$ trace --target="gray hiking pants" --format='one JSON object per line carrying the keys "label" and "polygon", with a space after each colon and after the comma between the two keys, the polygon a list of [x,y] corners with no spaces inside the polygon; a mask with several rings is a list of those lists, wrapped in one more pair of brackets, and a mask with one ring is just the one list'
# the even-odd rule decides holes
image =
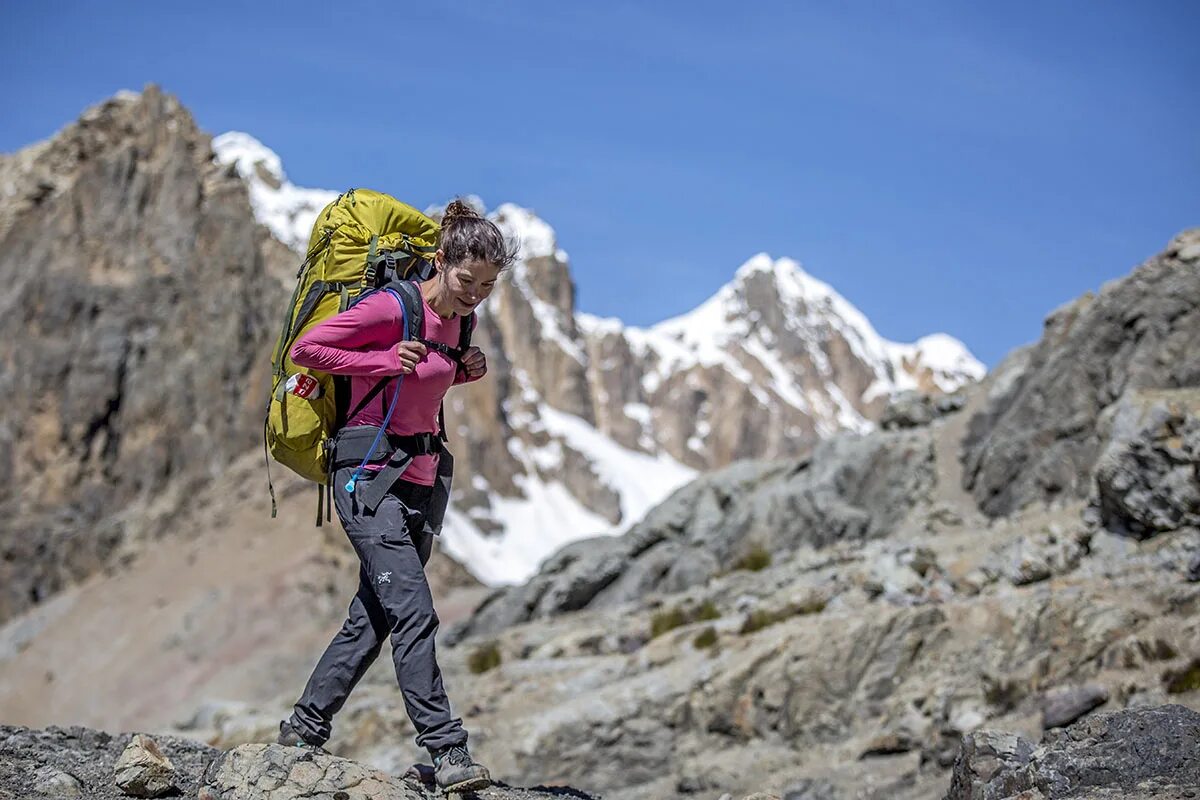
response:
{"label": "gray hiking pants", "polygon": [[372,513],[343,489],[353,469],[343,468],[336,471],[333,487],[335,509],[360,560],[360,585],[349,607],[348,617],[319,660],[289,721],[305,740],[321,745],[331,736],[332,718],[343,706],[353,689],[379,654],[384,640],[390,636],[396,675],[408,715],[417,730],[416,745],[434,750],[450,745],[466,743],[467,735],[460,718],[453,717],[436,659],[434,641],[439,622],[423,567],[431,554],[433,535],[423,532],[424,513],[432,488],[399,480]]}

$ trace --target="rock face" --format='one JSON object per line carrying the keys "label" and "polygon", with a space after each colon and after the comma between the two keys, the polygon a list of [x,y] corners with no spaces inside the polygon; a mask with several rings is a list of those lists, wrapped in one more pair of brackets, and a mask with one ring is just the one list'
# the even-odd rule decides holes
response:
{"label": "rock face", "polygon": [[1043,728],[1047,730],[1068,725],[1094,709],[1103,705],[1109,700],[1110,695],[1105,687],[1093,684],[1075,687],[1068,686],[1047,694],[1043,704]]}
{"label": "rock face", "polygon": [[800,548],[860,543],[889,533],[917,503],[927,500],[934,481],[932,444],[927,430],[859,436],[845,435],[821,442],[807,459],[772,462],[742,462],[694,481],[656,508],[624,537],[590,539],[567,546],[546,562],[540,572],[526,584],[496,591],[451,638],[583,608],[611,608],[654,592],[679,592],[717,575],[757,561],[763,566]]}
{"label": "rock face", "polygon": [[6,398],[0,435],[0,621],[103,566],[130,539],[159,536],[177,505],[233,458],[253,447],[260,434],[274,315],[284,298],[278,274],[293,257],[252,220],[243,182],[212,162],[208,139],[174,98],[151,87],[140,95],[120,97],[93,108],[50,141],[5,158],[0,165],[0,322],[0,389]]}
{"label": "rock face", "polygon": [[1097,715],[1050,737],[1038,748],[1016,735],[982,731],[966,737],[946,800],[1003,800],[1011,798],[1050,800],[1072,797],[1172,800],[1200,795],[1200,713],[1176,704],[1155,708],[1142,708]]}
{"label": "rock face", "polygon": [[[768,459],[802,454],[820,439],[840,430],[869,431],[891,395],[909,386],[929,395],[949,392],[983,375],[971,357],[951,338],[933,336],[909,346],[884,341],[858,311],[827,285],[807,274],[797,262],[758,254],[740,267],[733,281],[692,312],[643,330],[583,315],[580,323],[587,336],[589,378],[596,391],[596,419],[615,426],[610,434],[629,447],[648,434],[679,461],[702,470],[747,458]],[[644,425],[629,426],[630,406],[649,410]],[[628,365],[614,371],[612,364]]]}
{"label": "rock face", "polygon": [[1022,370],[1003,385],[997,385],[985,409],[973,418],[962,452],[965,464],[964,483],[987,515],[996,516],[1011,513],[1035,501],[1086,497],[1091,490],[1095,467],[1107,440],[1101,428],[1106,414],[1127,395],[1142,390],[1194,387],[1200,384],[1200,361],[1194,353],[1200,337],[1200,228],[1176,236],[1165,252],[1138,267],[1130,276],[1105,285],[1096,296],[1090,293],[1058,309],[1047,318],[1042,339],[1022,357],[1028,361]]}
{"label": "rock face", "polygon": [[1009,796],[1011,787],[1009,773],[1023,768],[1028,765],[1034,750],[1034,745],[1019,735],[1007,732],[982,730],[963,736],[961,752],[956,761],[951,787],[945,800],[984,800]]}

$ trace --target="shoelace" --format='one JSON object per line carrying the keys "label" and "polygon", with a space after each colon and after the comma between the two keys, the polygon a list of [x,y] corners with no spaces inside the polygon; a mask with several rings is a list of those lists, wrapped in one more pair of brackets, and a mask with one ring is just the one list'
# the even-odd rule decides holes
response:
{"label": "shoelace", "polygon": [[447,761],[451,764],[456,765],[470,764],[471,760],[468,752],[466,748],[462,746],[453,746],[440,756],[439,761]]}

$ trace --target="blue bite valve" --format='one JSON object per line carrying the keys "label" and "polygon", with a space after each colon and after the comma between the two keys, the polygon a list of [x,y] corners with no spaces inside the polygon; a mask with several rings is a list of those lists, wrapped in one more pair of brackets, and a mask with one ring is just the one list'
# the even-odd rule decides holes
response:
{"label": "blue bite valve", "polygon": [[357,476],[352,476],[346,484],[344,488],[347,493],[352,494],[354,493],[356,483],[357,479]]}

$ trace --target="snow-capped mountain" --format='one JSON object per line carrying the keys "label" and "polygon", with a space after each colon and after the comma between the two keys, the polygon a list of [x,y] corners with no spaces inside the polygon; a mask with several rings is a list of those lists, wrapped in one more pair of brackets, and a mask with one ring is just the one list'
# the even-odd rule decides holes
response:
{"label": "snow-capped mountain", "polygon": [[[735,424],[728,441],[703,443],[703,435],[729,411],[687,400],[698,384],[710,383],[721,392],[735,391],[743,420],[756,407],[750,426],[761,429],[763,418],[773,419],[786,440],[822,438],[842,429],[869,430],[888,398],[908,389],[948,393],[984,374],[985,369],[960,342],[942,333],[928,336],[911,345],[884,340],[861,313],[825,283],[807,274],[797,262],[760,253],[742,264],[731,281],[693,311],[647,328],[626,327],[616,320],[580,315],[580,322],[597,349],[625,349],[642,364],[641,403],[662,408],[693,408],[700,436],[690,437],[680,459],[710,468],[738,457],[784,455],[793,449],[785,440],[766,442],[766,451],[744,446],[753,431]],[[702,455],[719,444],[715,460]]]}
{"label": "snow-capped mountain", "polygon": [[[443,539],[443,546],[486,583],[523,582],[544,558],[566,543],[592,535],[618,533],[694,475],[740,458],[795,456],[838,430],[868,431],[892,396],[907,389],[946,393],[983,376],[984,368],[957,339],[938,333],[908,344],[884,340],[855,307],[792,260],[757,254],[736,270],[732,281],[693,311],[644,329],[578,312],[567,253],[560,248],[552,226],[531,211],[506,202],[488,215],[522,246],[521,256],[481,312],[475,341],[489,353],[490,379],[450,393],[446,409],[456,458],[456,494]],[[279,239],[301,252],[316,212],[337,193],[296,187],[287,181],[277,155],[245,133],[227,133],[213,141],[218,161],[232,165],[248,184],[256,216]]]}
{"label": "snow-capped mountain", "polygon": [[234,131],[213,138],[212,147],[219,163],[233,165],[246,184],[257,219],[280,241],[299,253],[305,250],[314,220],[321,209],[339,195],[336,191],[298,187],[288,181],[279,156],[249,134]]}

